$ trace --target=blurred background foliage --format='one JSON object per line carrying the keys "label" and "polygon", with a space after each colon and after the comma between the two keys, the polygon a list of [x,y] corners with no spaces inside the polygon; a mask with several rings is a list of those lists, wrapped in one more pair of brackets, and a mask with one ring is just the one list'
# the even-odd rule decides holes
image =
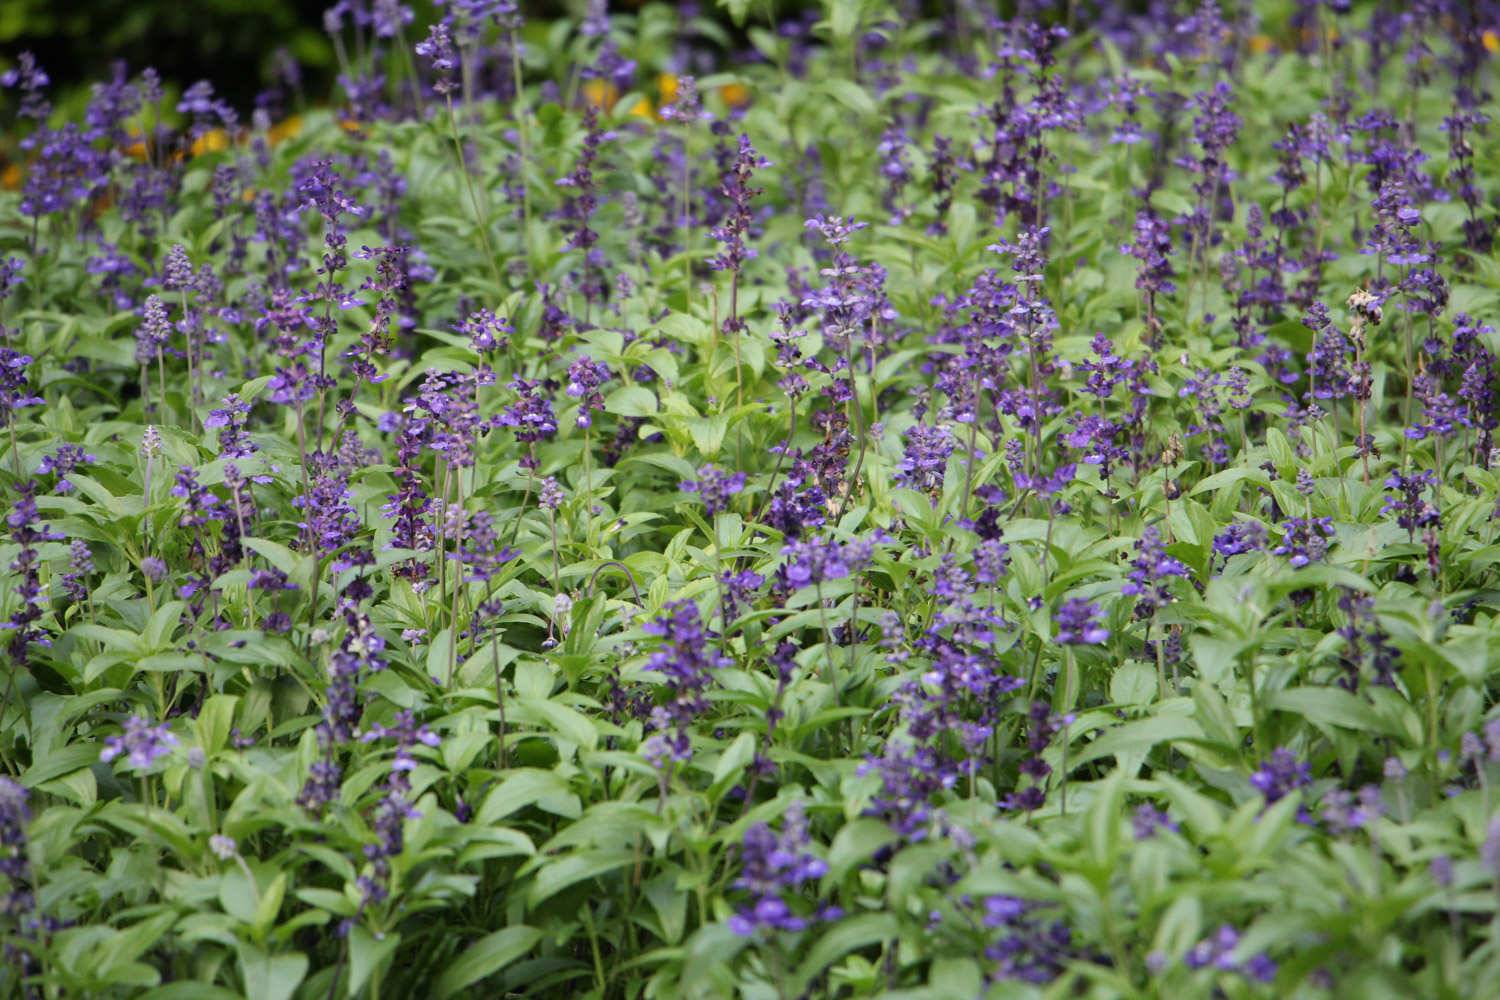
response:
{"label": "blurred background foliage", "polygon": [[[110,62],[124,60],[132,73],[151,65],[165,81],[184,86],[202,78],[212,80],[215,90],[240,109],[249,109],[289,54],[300,67],[307,95],[328,95],[337,72],[334,51],[323,26],[324,14],[335,0],[0,0],[0,67],[12,65],[17,52],[32,51],[56,87],[54,103],[64,108],[87,99],[87,85],[106,76]],[[521,4],[528,22],[582,16],[585,1],[534,0]],[[425,0],[410,0],[419,27],[435,19],[434,4]],[[729,23],[713,0],[682,4]],[[608,5],[612,11],[631,12],[643,6],[641,0],[615,0]],[[775,6],[789,12],[808,3],[780,1]],[[765,9],[764,0],[757,0],[757,10]]]}
{"label": "blurred background foliage", "polygon": [[60,90],[75,90],[105,75],[109,62],[123,59],[133,72],[151,65],[167,80],[185,83],[208,77],[234,104],[247,107],[268,78],[279,50],[289,53],[302,64],[310,85],[332,79],[334,56],[321,24],[326,0],[25,0],[0,1],[0,43],[9,63],[17,51],[31,50]]}

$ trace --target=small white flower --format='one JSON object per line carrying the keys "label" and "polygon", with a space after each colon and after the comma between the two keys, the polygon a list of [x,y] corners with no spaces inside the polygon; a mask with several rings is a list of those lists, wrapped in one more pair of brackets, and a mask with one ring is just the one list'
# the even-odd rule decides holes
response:
{"label": "small white flower", "polygon": [[559,593],[554,597],[553,617],[563,636],[567,636],[571,623],[571,614],[574,603],[573,599],[566,593]]}

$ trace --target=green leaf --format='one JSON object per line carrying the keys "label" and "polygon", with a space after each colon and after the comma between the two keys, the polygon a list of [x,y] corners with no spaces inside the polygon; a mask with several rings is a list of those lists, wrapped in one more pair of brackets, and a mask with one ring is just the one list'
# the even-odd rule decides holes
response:
{"label": "green leaf", "polygon": [[531,699],[519,699],[520,706],[544,720],[548,725],[562,736],[578,746],[591,750],[597,746],[598,731],[592,719],[578,710],[551,700]]}
{"label": "green leaf", "polygon": [[490,826],[524,808],[532,805],[565,818],[575,818],[581,814],[581,805],[577,796],[572,793],[566,780],[555,772],[536,769],[511,770],[504,781],[487,796],[474,818],[474,823],[479,826]]}
{"label": "green leaf", "polygon": [[606,397],[605,408],[606,412],[627,417],[646,417],[658,413],[658,401],[654,393],[642,386],[633,385],[617,388]]}
{"label": "green leaf", "polygon": [[821,87],[828,95],[849,109],[861,115],[875,115],[879,108],[864,89],[852,81],[844,79],[832,79],[825,82]]}
{"label": "green leaf", "polygon": [[246,997],[252,1000],[289,1000],[305,976],[309,963],[307,956],[300,953],[273,955],[242,941],[238,946],[238,957]]}
{"label": "green leaf", "polygon": [[28,788],[34,788],[44,783],[74,772],[99,762],[102,746],[98,744],[73,744],[51,753],[36,762],[21,775],[21,784]]}
{"label": "green leaf", "polygon": [[440,1000],[444,1000],[502,969],[529,951],[543,936],[540,930],[527,926],[520,925],[503,928],[470,944],[457,959],[449,963],[434,988],[434,995]]}
{"label": "green leaf", "polygon": [[568,887],[577,883],[634,863],[636,855],[633,851],[622,849],[596,849],[584,851],[558,859],[551,859],[537,872],[527,896],[528,904],[535,906]]}
{"label": "green leaf", "polygon": [[400,944],[401,938],[400,933],[388,932],[383,938],[377,939],[363,926],[356,924],[349,934],[349,950],[350,976],[347,988],[347,996],[357,996],[374,971],[392,955]]}
{"label": "green leaf", "polygon": [[1117,668],[1110,680],[1110,700],[1117,705],[1148,705],[1154,700],[1157,692],[1158,684],[1156,673],[1152,667],[1137,661],[1128,661]]}
{"label": "green leaf", "polygon": [[1169,743],[1176,740],[1199,739],[1203,738],[1203,729],[1194,718],[1178,715],[1161,715],[1124,724],[1105,733],[1082,750],[1076,761],[1069,762],[1073,769],[1094,760],[1126,753],[1142,753],[1162,743]]}
{"label": "green leaf", "polygon": [[793,976],[793,994],[800,994],[815,977],[835,961],[852,951],[895,938],[899,933],[899,924],[892,913],[863,913],[839,922],[819,938]]}
{"label": "green leaf", "polygon": [[1096,797],[1090,805],[1087,820],[1086,844],[1092,861],[1098,870],[1105,873],[1106,879],[1121,846],[1120,834],[1124,799],[1123,773],[1117,769],[1100,783],[1095,783]]}
{"label": "green leaf", "polygon": [[1379,717],[1371,705],[1352,693],[1338,688],[1300,687],[1275,692],[1265,701],[1268,708],[1297,714],[1313,724],[1323,724],[1398,737],[1402,734]]}
{"label": "green leaf", "polygon": [[828,870],[827,880],[829,884],[837,884],[856,865],[871,857],[880,849],[898,839],[887,823],[870,817],[860,817],[844,825],[834,837],[827,856]]}

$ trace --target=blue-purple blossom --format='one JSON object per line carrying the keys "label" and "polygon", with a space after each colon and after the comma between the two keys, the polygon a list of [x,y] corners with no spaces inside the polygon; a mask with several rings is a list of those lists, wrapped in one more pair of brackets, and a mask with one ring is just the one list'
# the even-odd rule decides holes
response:
{"label": "blue-purple blossom", "polygon": [[605,401],[598,389],[613,376],[609,367],[585,355],[571,364],[567,371],[568,383],[566,389],[568,395],[581,401],[576,423],[579,428],[589,428],[592,422],[591,411],[603,409]]}
{"label": "blue-purple blossom", "polygon": [[704,627],[696,605],[689,601],[679,601],[665,606],[662,614],[643,627],[647,634],[660,638],[662,642],[648,660],[644,669],[659,676],[665,687],[665,697],[651,712],[650,723],[652,734],[642,745],[641,753],[657,767],[665,770],[670,762],[684,762],[692,755],[688,727],[709,709],[707,691],[717,670],[734,662],[715,648],[715,639]]}
{"label": "blue-purple blossom", "polygon": [[1322,560],[1327,554],[1329,541],[1335,534],[1332,519],[1324,517],[1309,518],[1294,516],[1286,519],[1281,526],[1283,534],[1281,542],[1272,550],[1275,555],[1285,556],[1292,568],[1300,568]]}
{"label": "blue-purple blossom", "polygon": [[1295,790],[1311,783],[1310,767],[1287,748],[1277,748],[1251,776],[1250,784],[1265,797],[1267,803],[1273,803]]}
{"label": "blue-purple blossom", "polygon": [[1153,525],[1146,528],[1136,544],[1127,583],[1120,588],[1123,595],[1136,597],[1135,615],[1138,619],[1151,617],[1157,609],[1170,602],[1172,596],[1166,582],[1174,577],[1189,578],[1190,572],[1185,564],[1168,554],[1158,528]]}
{"label": "blue-purple blossom", "polygon": [[746,473],[737,471],[730,473],[709,464],[699,468],[697,480],[686,480],[681,483],[681,489],[685,492],[697,494],[711,517],[728,509],[731,497],[743,491],[746,481]]}
{"label": "blue-purple blossom", "polygon": [[1100,621],[1101,611],[1093,603],[1081,598],[1067,598],[1054,616],[1057,627],[1056,640],[1061,645],[1098,645],[1109,639],[1111,633]]}
{"label": "blue-purple blossom", "polygon": [[783,814],[782,829],[779,835],[765,823],[754,824],[745,833],[741,847],[742,871],[733,886],[750,894],[751,902],[738,908],[728,923],[736,934],[748,936],[762,930],[795,932],[805,930],[813,920],[831,920],[843,915],[837,907],[819,907],[797,897],[803,887],[822,878],[827,871],[826,863],[808,849],[811,842],[805,810],[800,802],[793,802]]}
{"label": "blue-purple blossom", "polygon": [[153,725],[144,716],[132,715],[126,720],[122,734],[107,738],[99,757],[102,762],[109,763],[124,754],[131,769],[142,770],[149,768],[178,745],[179,741],[166,724]]}

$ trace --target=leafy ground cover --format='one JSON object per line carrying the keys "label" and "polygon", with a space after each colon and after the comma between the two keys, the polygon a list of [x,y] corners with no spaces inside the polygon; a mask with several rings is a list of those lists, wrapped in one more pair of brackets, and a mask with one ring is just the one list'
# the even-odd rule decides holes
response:
{"label": "leafy ground cover", "polygon": [[326,18],[345,71],[327,109],[306,103],[290,66],[253,111],[119,66],[74,115],[51,107],[45,68],[19,53],[3,78],[15,149],[0,207],[0,303],[5,674],[0,702],[0,993],[21,997],[472,997],[1475,996],[1500,978],[1500,818],[1495,818],[1497,585],[1495,142],[1486,127],[1497,19],[1492,4],[1319,4],[1029,10],[1012,18],[838,0],[803,18],[729,2],[753,49],[742,53],[718,23],[662,6],[528,24],[510,3],[453,2],[430,27],[399,3],[340,2]]}

